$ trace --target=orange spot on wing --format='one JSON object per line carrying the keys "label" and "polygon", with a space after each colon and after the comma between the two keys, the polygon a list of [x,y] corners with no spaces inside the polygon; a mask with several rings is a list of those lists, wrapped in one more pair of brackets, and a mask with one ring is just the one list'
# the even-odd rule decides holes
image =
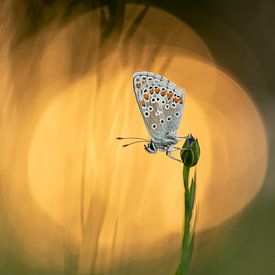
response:
{"label": "orange spot on wing", "polygon": [[141,86],[141,84],[140,83],[136,83],[136,87],[139,89]]}
{"label": "orange spot on wing", "polygon": [[163,96],[167,93],[167,90],[163,90],[161,93],[162,97]]}
{"label": "orange spot on wing", "polygon": [[148,93],[153,94],[154,90],[153,88],[148,91],[150,92]]}
{"label": "orange spot on wing", "polygon": [[179,103],[182,104],[183,102],[182,96],[179,100]]}
{"label": "orange spot on wing", "polygon": [[141,104],[144,108],[146,106],[145,103],[144,98],[141,102]]}
{"label": "orange spot on wing", "polygon": [[160,90],[159,88],[155,88],[155,93],[158,94]]}
{"label": "orange spot on wing", "polygon": [[149,99],[149,94],[144,94],[143,96],[146,100]]}
{"label": "orange spot on wing", "polygon": [[168,100],[172,98],[173,96],[173,94],[172,93],[168,93],[167,96]]}

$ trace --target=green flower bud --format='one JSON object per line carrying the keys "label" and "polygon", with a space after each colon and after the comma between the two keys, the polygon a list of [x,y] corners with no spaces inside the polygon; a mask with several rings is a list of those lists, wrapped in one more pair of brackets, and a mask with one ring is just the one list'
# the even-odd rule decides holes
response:
{"label": "green flower bud", "polygon": [[191,134],[189,134],[186,139],[182,147],[184,150],[181,151],[181,159],[185,166],[190,167],[195,166],[198,162],[200,155],[200,149],[199,145],[198,140],[194,138]]}

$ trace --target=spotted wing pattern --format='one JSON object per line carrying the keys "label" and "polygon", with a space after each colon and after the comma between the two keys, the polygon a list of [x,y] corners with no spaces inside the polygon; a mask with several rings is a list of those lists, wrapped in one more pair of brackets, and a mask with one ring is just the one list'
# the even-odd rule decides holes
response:
{"label": "spotted wing pattern", "polygon": [[179,126],[183,111],[184,101],[184,94],[183,90],[175,85],[175,84],[164,77],[150,72],[138,72],[133,75],[133,86],[136,98],[146,126],[148,131],[154,140],[164,140],[169,136],[174,136]]}

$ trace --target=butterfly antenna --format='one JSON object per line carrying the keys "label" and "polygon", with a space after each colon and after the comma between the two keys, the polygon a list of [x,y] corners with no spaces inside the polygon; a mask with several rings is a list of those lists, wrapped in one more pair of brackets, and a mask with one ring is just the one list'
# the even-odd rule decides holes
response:
{"label": "butterfly antenna", "polygon": [[142,141],[137,141],[126,144],[125,144],[121,147],[126,147],[130,145],[143,142],[148,142],[146,141],[148,140],[144,141],[140,140]]}
{"label": "butterfly antenna", "polygon": [[142,140],[148,142],[150,141],[144,138],[134,137],[117,137],[116,139],[120,140],[127,139],[133,139]]}

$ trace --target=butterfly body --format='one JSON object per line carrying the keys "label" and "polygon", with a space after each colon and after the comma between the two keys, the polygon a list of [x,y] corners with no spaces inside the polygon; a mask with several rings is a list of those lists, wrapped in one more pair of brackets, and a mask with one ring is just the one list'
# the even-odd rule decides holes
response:
{"label": "butterfly body", "polygon": [[150,153],[154,153],[158,150],[163,151],[170,157],[171,152],[175,149],[174,145],[179,141],[179,137],[176,134],[182,116],[184,103],[184,93],[182,89],[177,86],[172,82],[164,77],[150,72],[138,72],[133,75],[133,87],[138,105],[145,123],[147,129],[151,137],[149,143],[145,146],[145,150]]}

